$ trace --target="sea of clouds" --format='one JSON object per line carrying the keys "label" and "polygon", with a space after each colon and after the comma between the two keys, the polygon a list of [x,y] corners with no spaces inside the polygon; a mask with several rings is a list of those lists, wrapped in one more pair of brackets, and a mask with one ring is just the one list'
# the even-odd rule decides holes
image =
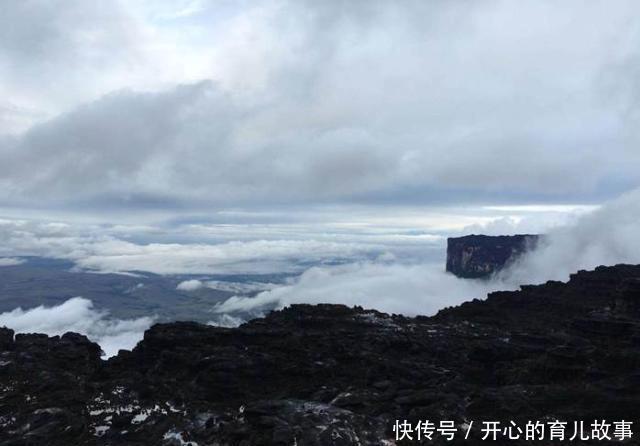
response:
{"label": "sea of clouds", "polygon": [[[11,220],[0,220],[0,237],[3,256],[0,265],[11,266],[22,262],[20,255],[39,255],[73,260],[78,268],[105,271],[145,270],[163,274],[195,273],[199,274],[298,271],[299,275],[282,285],[270,285],[252,297],[234,296],[212,308],[212,323],[225,326],[235,326],[243,321],[239,314],[258,314],[295,303],[339,303],[410,315],[433,314],[442,308],[481,297],[494,290],[517,289],[519,285],[566,279],[576,270],[593,268],[601,264],[640,263],[640,238],[637,230],[640,219],[640,191],[635,190],[601,207],[567,213],[561,225],[556,217],[543,229],[547,236],[541,245],[510,268],[490,280],[472,280],[458,279],[444,271],[445,236],[437,231],[433,234],[380,231],[354,231],[352,238],[342,229],[334,234],[325,226],[320,232],[308,234],[309,240],[303,240],[303,231],[293,240],[261,240],[222,241],[218,243],[138,243],[117,235],[120,230],[104,231],[99,235],[73,225]],[[94,308],[89,300],[77,296],[58,306],[15,310],[0,314],[0,323],[21,332],[41,332],[53,335],[71,331],[83,333],[101,345],[108,357],[121,348],[132,348],[153,321],[152,317],[129,320],[114,320],[103,310]],[[451,232],[456,235],[469,232],[504,233],[531,232],[527,218],[509,218],[502,216]],[[216,281],[192,280],[179,284],[181,291],[192,292],[206,286],[216,287]],[[214,232],[214,226],[207,226],[207,231]]]}
{"label": "sea of clouds", "polygon": [[19,333],[44,333],[50,335],[60,335],[70,331],[84,334],[100,345],[106,358],[116,354],[121,349],[132,349],[142,337],[145,330],[151,326],[154,318],[146,317],[128,320],[109,319],[106,312],[95,309],[91,301],[80,297],[74,297],[60,305],[51,307],[40,306],[26,311],[19,308],[12,311],[0,314],[0,326],[7,326]]}
{"label": "sea of clouds", "polygon": [[[524,256],[512,266],[489,280],[459,279],[445,272],[442,263],[403,264],[394,262],[362,262],[338,266],[314,267],[304,272],[294,284],[265,291],[252,298],[236,296],[217,306],[216,312],[229,313],[275,307],[280,308],[295,303],[312,303],[331,302],[375,308],[382,311],[412,315],[421,314],[431,315],[446,306],[457,305],[467,300],[485,297],[489,291],[516,289],[523,284],[537,284],[552,280],[567,280],[570,274],[581,269],[592,269],[599,265],[611,265],[621,263],[640,264],[640,238],[638,231],[640,223],[640,190],[635,190],[597,209],[570,220],[566,224],[549,228],[545,232],[546,236],[537,249]],[[495,233],[497,229],[505,233],[520,232],[521,226],[501,220],[496,220],[487,225],[478,225],[468,228],[469,232]]]}

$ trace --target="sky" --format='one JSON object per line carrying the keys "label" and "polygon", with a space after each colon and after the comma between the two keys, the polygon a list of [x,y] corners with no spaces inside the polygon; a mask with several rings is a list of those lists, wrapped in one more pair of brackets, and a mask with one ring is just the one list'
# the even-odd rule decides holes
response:
{"label": "sky", "polygon": [[[234,310],[299,302],[342,302],[409,314],[427,314],[493,290],[552,279],[564,280],[576,269],[620,262],[639,262],[635,227],[640,217],[640,158],[639,141],[640,5],[635,1],[417,1],[194,0],[30,1],[4,3],[0,21],[0,267],[19,263],[24,255],[39,255],[73,260],[79,268],[103,272],[149,271],[161,274],[294,273],[300,278],[286,286],[266,289],[252,302],[237,296],[216,310],[232,319]],[[548,243],[493,283],[462,282],[443,273],[445,237],[473,233],[549,233]],[[105,315],[80,296],[58,312],[105,321]],[[210,286],[206,280],[185,287]]]}
{"label": "sky", "polygon": [[63,3],[43,1],[6,2],[0,22],[0,202],[8,207],[84,209],[128,208],[189,209],[347,203],[424,205],[483,204],[598,203],[638,186],[638,65],[640,28],[637,2],[471,1],[254,1],[70,1]]}

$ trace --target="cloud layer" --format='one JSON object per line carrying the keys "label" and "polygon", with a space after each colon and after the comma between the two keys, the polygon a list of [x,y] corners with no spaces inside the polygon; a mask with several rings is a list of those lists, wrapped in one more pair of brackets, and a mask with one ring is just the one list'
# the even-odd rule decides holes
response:
{"label": "cloud layer", "polygon": [[640,190],[634,190],[605,205],[599,210],[581,217],[575,224],[557,228],[549,233],[547,239],[534,253],[525,257],[510,270],[504,272],[504,277],[513,282],[528,283],[536,283],[546,280],[566,280],[569,274],[581,269],[592,269],[599,265],[612,265],[620,263],[640,264],[640,194]]}
{"label": "cloud layer", "polygon": [[319,209],[309,208],[261,210],[227,210],[204,216],[185,214],[178,221],[174,217],[155,219],[137,211],[132,218],[127,214],[115,224],[98,219],[98,223],[75,218],[54,222],[44,216],[37,218],[0,218],[0,256],[7,258],[26,256],[41,256],[71,260],[80,268],[104,272],[146,271],[161,274],[207,274],[226,273],[249,274],[301,272],[312,266],[374,261],[394,261],[404,264],[422,264],[426,262],[444,262],[446,236],[474,232],[505,233],[528,232],[547,232],[549,228],[564,224],[593,209],[573,206],[501,207],[495,209],[484,207],[451,208],[384,206],[344,206]]}
{"label": "cloud layer", "polygon": [[[306,271],[292,284],[262,292],[254,298],[235,296],[214,308],[221,314],[249,312],[255,314],[296,303],[340,303],[411,315],[421,314],[430,315],[445,307],[459,304],[467,300],[484,297],[490,291],[516,289],[522,284],[537,284],[552,280],[567,280],[570,274],[582,269],[592,269],[597,266],[621,263],[640,264],[640,190],[635,190],[591,212],[582,215],[569,224],[549,229],[540,247],[524,256],[510,268],[487,281],[479,280],[459,279],[445,272],[442,263],[404,265],[394,262],[363,262],[333,267],[315,267]],[[492,233],[493,223],[489,223],[489,231],[479,231]],[[476,225],[474,229],[482,229],[482,225]]]}
{"label": "cloud layer", "polygon": [[[575,2],[529,1],[514,3],[496,0],[474,4],[466,2],[307,2],[265,1],[233,6],[204,2],[190,8],[113,2],[107,5],[79,2],[70,8],[52,8],[41,2],[9,4],[4,20],[11,21],[0,44],[0,59],[11,102],[4,110],[46,109],[47,120],[33,120],[33,125],[0,140],[0,199],[6,203],[57,206],[194,206],[362,201],[426,202],[497,201],[599,201],[638,186],[637,70],[639,25],[628,19],[640,12],[637,2]],[[41,85],[56,85],[63,90],[45,94],[36,86]],[[32,104],[40,94],[49,104]]]}
{"label": "cloud layer", "polygon": [[71,260],[80,268],[104,272],[146,271],[161,274],[222,274],[227,273],[250,274],[301,272],[311,265],[326,263],[343,263],[376,258],[382,256],[395,256],[409,262],[417,258],[441,257],[444,240],[442,236],[428,232],[429,216],[425,228],[420,230],[419,222],[384,222],[387,218],[383,211],[380,223],[375,224],[375,217],[367,217],[363,220],[331,221],[331,214],[323,221],[280,222],[280,216],[268,223],[232,222],[236,217],[218,223],[184,224],[155,224],[143,225],[64,223],[44,220],[0,219],[0,255],[8,257],[25,256],[44,256]]}
{"label": "cloud layer", "polygon": [[410,315],[433,314],[442,308],[459,304],[467,300],[484,297],[488,291],[497,289],[498,284],[473,280],[462,280],[444,272],[443,266],[439,264],[409,266],[400,264],[355,263],[347,265],[332,267],[314,267],[304,272],[293,284],[262,292],[255,297],[233,297],[216,307],[215,311],[222,314],[243,312],[258,313],[275,308],[280,308],[295,303],[330,303],[361,306],[386,312]]}
{"label": "cloud layer", "polygon": [[[111,234],[92,238],[80,227],[65,224],[4,220],[1,225],[5,249],[11,247],[13,255],[34,252],[72,259],[79,265],[118,270],[139,269],[160,272],[196,272],[203,275],[201,279],[182,282],[177,287],[188,292],[204,287],[219,287],[219,282],[207,280],[206,275],[222,271],[244,273],[262,271],[278,272],[299,268],[302,274],[283,285],[265,284],[249,289],[238,284],[238,291],[256,291],[256,297],[233,297],[212,308],[211,324],[233,327],[249,316],[258,316],[266,311],[295,303],[340,303],[411,315],[436,313],[441,308],[484,296],[492,290],[515,289],[524,283],[538,283],[553,279],[566,280],[569,274],[583,268],[592,268],[600,264],[640,263],[640,238],[636,233],[640,220],[640,189],[600,207],[577,215],[572,207],[561,209],[570,216],[563,225],[556,225],[558,217],[550,218],[545,244],[490,281],[459,279],[444,272],[443,259],[410,255],[424,237],[420,234],[414,239],[373,228],[363,233],[352,233],[354,241],[348,242],[349,231],[342,233],[341,243],[325,246],[323,241],[308,242],[311,235],[322,240],[320,233],[298,233],[303,242],[262,241],[226,242],[219,244],[139,244],[117,239],[115,233],[136,233],[136,228],[111,228]],[[80,331],[99,343],[110,356],[120,348],[132,348],[152,321],[147,318],[130,321],[112,321],[85,299],[75,298],[58,307],[18,310],[0,315],[0,323],[24,332],[32,331],[59,334],[69,331]],[[525,219],[500,217],[459,230],[464,234],[472,229],[478,232],[515,232],[528,225]],[[440,237],[434,236],[421,246],[425,251],[436,247],[442,257],[444,246]],[[531,210],[540,230],[536,214],[547,212],[547,208],[539,207]],[[382,249],[383,255],[372,256],[372,246]],[[371,236],[375,242],[371,246],[361,241]],[[213,225],[200,228],[205,233],[213,232]],[[523,209],[501,209],[500,212],[523,212]],[[232,230],[233,238],[239,238],[240,227]],[[142,234],[148,233],[149,227],[137,228]],[[363,252],[352,247],[361,245],[367,247]],[[336,255],[345,261],[335,265]],[[315,262],[316,266],[304,267],[300,265]],[[232,291],[234,284],[225,282]]]}
{"label": "cloud layer", "polygon": [[142,339],[144,331],[150,327],[153,321],[152,317],[146,317],[130,320],[110,320],[105,312],[94,309],[91,301],[79,297],[68,300],[59,306],[49,307],[40,306],[26,311],[18,308],[10,312],[0,314],[0,326],[5,326],[13,329],[18,333],[44,333],[50,335],[61,335],[67,332],[75,332],[83,334],[100,345],[107,358],[117,354],[119,349],[131,349]]}
{"label": "cloud layer", "polygon": [[7,257],[3,257],[5,258],[0,258],[0,266],[14,266],[22,264],[25,262],[23,259]]}

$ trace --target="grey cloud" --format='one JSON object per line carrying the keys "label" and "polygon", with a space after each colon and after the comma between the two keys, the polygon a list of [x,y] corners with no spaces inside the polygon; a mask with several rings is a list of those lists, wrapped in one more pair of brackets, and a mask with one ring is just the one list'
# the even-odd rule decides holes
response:
{"label": "grey cloud", "polygon": [[[72,260],[79,268],[100,272],[148,271],[159,274],[247,274],[288,272],[298,273],[315,264],[357,261],[381,256],[387,253],[404,253],[405,260],[415,256],[423,258],[443,240],[438,236],[404,235],[388,230],[378,233],[368,230],[341,231],[338,223],[335,227],[326,226],[300,225],[291,227],[286,225],[233,225],[229,224],[170,228],[71,224],[4,219],[0,221],[0,257],[43,256]],[[192,239],[181,243],[174,240],[186,232]],[[143,238],[145,242],[135,242],[130,239]]]}
{"label": "grey cloud", "polygon": [[[262,2],[236,10],[225,23],[215,23],[229,34],[207,34],[207,21],[216,10],[206,5],[189,12],[189,31],[197,30],[201,39],[211,39],[211,52],[193,44],[214,67],[210,80],[153,92],[119,90],[36,126],[0,147],[0,178],[5,202],[29,202],[33,205],[83,203],[208,206],[236,204],[313,203],[385,199],[403,201],[447,195],[449,202],[471,195],[490,202],[510,194],[556,202],[570,196],[579,201],[595,201],[638,185],[636,172],[640,165],[638,125],[629,117],[626,91],[634,84],[634,70],[624,68],[639,55],[636,47],[624,43],[638,35],[638,25],[628,19],[638,8],[634,2],[595,3],[518,2],[482,2]],[[128,41],[122,46],[154,58],[163,55]],[[112,12],[117,29],[131,17],[123,4],[121,12]],[[187,26],[177,19],[170,26],[152,28],[157,35]],[[91,23],[93,15],[73,15],[84,24]],[[44,45],[42,50],[55,56],[57,49]],[[146,67],[152,84],[155,64]],[[17,67],[27,62],[8,56]]]}
{"label": "grey cloud", "polygon": [[[31,122],[37,121],[39,116],[52,116],[78,103],[79,98],[86,100],[98,92],[105,92],[104,88],[117,88],[118,81],[128,71],[128,77],[135,73],[139,65],[145,62],[146,57],[139,49],[139,42],[143,39],[141,25],[117,2],[71,0],[66,2],[50,2],[38,0],[26,0],[18,2],[4,2],[0,19],[0,93],[13,102],[17,110],[27,109],[32,111]],[[0,133],[24,128],[24,122],[6,122],[0,129]],[[13,121],[22,117],[15,111]]]}
{"label": "grey cloud", "polygon": [[[0,53],[11,66],[20,71],[29,64],[38,64],[40,68],[47,65],[56,65],[66,62],[79,63],[78,58],[87,58],[91,56],[81,48],[91,47],[94,56],[103,56],[120,48],[128,46],[133,37],[131,32],[136,30],[127,29],[127,15],[117,2],[85,2],[78,0],[73,0],[63,3],[59,3],[36,0],[28,0],[21,2],[5,3],[0,21]],[[100,53],[95,49],[103,49]],[[94,59],[93,63],[101,60]]]}

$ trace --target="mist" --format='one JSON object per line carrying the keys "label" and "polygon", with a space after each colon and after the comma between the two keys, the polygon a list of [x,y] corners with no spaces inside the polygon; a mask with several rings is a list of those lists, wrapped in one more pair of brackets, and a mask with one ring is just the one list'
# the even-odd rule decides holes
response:
{"label": "mist", "polygon": [[582,269],[592,269],[600,265],[613,265],[621,263],[640,264],[640,189],[636,189],[605,205],[599,209],[583,216],[574,224],[554,229],[547,234],[536,250],[523,257],[514,265],[500,274],[497,279],[510,283],[539,283],[549,280],[567,280],[570,274]]}
{"label": "mist", "polygon": [[12,329],[17,333],[43,333],[51,336],[56,335],[61,335],[67,332],[75,332],[85,335],[92,341],[100,345],[106,358],[116,355],[120,349],[130,350],[142,339],[144,331],[148,329],[153,322],[153,317],[146,317],[123,320],[109,318],[107,312],[94,309],[92,301],[79,297],[74,297],[60,305],[51,307],[41,306],[26,310],[19,308],[0,314],[0,326],[5,326]]}
{"label": "mist", "polygon": [[[582,214],[570,223],[549,228],[536,249],[527,253],[511,266],[487,280],[460,279],[445,271],[443,263],[404,265],[400,263],[378,263],[366,262],[334,267],[314,267],[303,273],[295,283],[263,292],[252,298],[234,296],[214,309],[217,313],[252,312],[284,307],[296,303],[338,303],[361,306],[386,312],[410,315],[432,315],[442,308],[453,306],[474,298],[483,299],[492,291],[518,289],[520,285],[544,283],[549,280],[569,280],[569,275],[581,269],[592,269],[600,265],[612,265],[620,263],[640,264],[640,190],[634,190],[601,207]],[[516,233],[518,226],[507,226],[500,222],[502,233]],[[483,225],[475,225],[468,231],[492,232],[494,228],[484,231]]]}

